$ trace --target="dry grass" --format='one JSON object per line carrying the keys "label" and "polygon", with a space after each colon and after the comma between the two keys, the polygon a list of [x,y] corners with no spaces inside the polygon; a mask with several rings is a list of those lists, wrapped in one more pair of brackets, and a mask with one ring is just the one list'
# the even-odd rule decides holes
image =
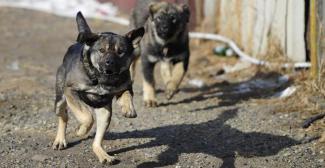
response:
{"label": "dry grass", "polygon": [[[310,71],[304,71],[295,74],[292,78],[293,80],[293,85],[297,86],[298,90],[291,96],[287,98],[279,99],[254,100],[257,104],[263,103],[267,103],[272,104],[277,107],[276,112],[286,113],[297,112],[301,113],[302,119],[307,119],[313,116],[324,112],[325,108],[325,71],[322,71],[318,79],[310,79]],[[316,136],[322,136],[319,142],[325,142],[325,119],[323,119],[313,123],[306,131],[309,134]]]}

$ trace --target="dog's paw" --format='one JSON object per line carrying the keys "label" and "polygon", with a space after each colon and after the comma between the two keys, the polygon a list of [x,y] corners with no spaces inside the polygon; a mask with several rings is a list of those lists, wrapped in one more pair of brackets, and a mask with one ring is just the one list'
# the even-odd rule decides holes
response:
{"label": "dog's paw", "polygon": [[105,164],[103,163],[107,163],[111,165],[116,163],[117,162],[119,161],[114,157],[109,155],[104,151],[102,147],[93,147],[93,150],[96,155],[98,158],[100,162],[100,163]]}
{"label": "dog's paw", "polygon": [[175,84],[171,83],[168,83],[167,85],[166,92],[165,90],[166,97],[168,100],[172,99],[176,92],[177,92],[177,88]]}
{"label": "dog's paw", "polygon": [[175,94],[176,92],[176,90],[167,89],[166,92],[166,98],[169,100],[171,100]]}
{"label": "dog's paw", "polygon": [[145,107],[157,107],[158,105],[157,101],[153,100],[145,100],[144,103]]}
{"label": "dog's paw", "polygon": [[136,118],[137,116],[137,114],[134,108],[132,107],[122,107],[122,112],[124,117],[129,118]]}
{"label": "dog's paw", "polygon": [[57,150],[61,150],[66,148],[67,147],[67,143],[65,139],[66,138],[59,138],[57,137],[53,143],[52,148],[52,149]]}
{"label": "dog's paw", "polygon": [[77,128],[76,133],[76,135],[79,137],[84,137],[88,134],[89,130],[89,128],[83,125],[81,125]]}

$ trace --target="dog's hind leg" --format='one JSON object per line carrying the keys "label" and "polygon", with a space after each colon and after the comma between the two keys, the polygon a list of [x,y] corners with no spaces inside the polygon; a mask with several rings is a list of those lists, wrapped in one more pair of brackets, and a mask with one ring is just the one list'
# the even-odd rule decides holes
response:
{"label": "dog's hind leg", "polygon": [[134,57],[134,58],[130,67],[130,71],[132,83],[134,81],[136,73],[136,66],[138,61],[140,57],[141,50],[140,48],[136,48],[133,53]]}
{"label": "dog's hind leg", "polygon": [[81,137],[84,136],[86,136],[92,127],[94,121],[93,118],[92,113],[91,115],[92,110],[89,106],[84,103],[75,92],[70,89],[66,89],[65,91],[65,95],[67,100],[67,104],[77,119],[80,123],[79,129],[77,130],[76,134]]}
{"label": "dog's hind leg", "polygon": [[134,60],[131,65],[130,68],[130,73],[132,82],[134,82],[135,77],[136,73],[136,68],[137,60]]}
{"label": "dog's hind leg", "polygon": [[97,156],[100,162],[103,163],[108,162],[106,163],[113,164],[115,160],[116,161],[114,157],[107,154],[103,148],[102,146],[102,142],[106,131],[110,123],[112,114],[112,110],[111,103],[110,103],[109,107],[103,108],[95,109],[96,117],[96,133],[92,147],[94,152]]}
{"label": "dog's hind leg", "polygon": [[122,95],[117,96],[117,101],[121,108],[123,115],[127,118],[136,118],[137,116],[136,112],[134,108],[133,99],[133,93],[132,89],[130,89],[120,94]]}

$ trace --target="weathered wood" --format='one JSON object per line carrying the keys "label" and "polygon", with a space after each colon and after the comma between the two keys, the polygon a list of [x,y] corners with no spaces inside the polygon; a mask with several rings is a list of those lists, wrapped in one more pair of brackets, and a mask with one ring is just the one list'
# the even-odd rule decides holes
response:
{"label": "weathered wood", "polygon": [[304,32],[305,34],[305,1],[303,0],[288,0],[287,17],[287,37],[286,35],[287,41],[286,52],[287,56],[293,60],[300,62],[302,62],[306,61],[306,50]]}
{"label": "weathered wood", "polygon": [[[274,47],[269,46],[276,46],[279,51],[276,53],[282,53],[297,62],[303,62],[306,60],[305,23],[305,0],[217,0],[211,5],[220,5],[215,8],[217,15],[215,16],[217,33],[227,36],[233,40],[247,53],[256,57],[262,58],[274,52]],[[207,4],[211,1],[206,1]],[[210,6],[206,4],[205,6]]]}
{"label": "weathered wood", "polygon": [[317,3],[318,11],[317,15],[317,19],[318,37],[318,53],[319,67],[323,65],[320,64],[323,63],[324,65],[325,58],[324,54],[325,54],[325,19],[325,9],[324,11],[325,6],[325,2],[322,0],[318,0]]}
{"label": "weathered wood", "polygon": [[317,47],[318,49],[317,42],[317,23],[316,12],[317,14],[316,7],[316,0],[310,0],[310,5],[309,24],[309,31],[310,29],[309,37],[310,55],[312,67],[311,68],[311,75],[313,78],[317,78],[318,76],[318,72],[319,68],[318,66],[318,62]]}

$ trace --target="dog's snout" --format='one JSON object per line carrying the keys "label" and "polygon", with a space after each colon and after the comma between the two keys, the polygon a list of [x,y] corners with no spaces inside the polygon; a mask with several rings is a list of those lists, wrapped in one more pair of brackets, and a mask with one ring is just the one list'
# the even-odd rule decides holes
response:
{"label": "dog's snout", "polygon": [[109,59],[106,61],[106,65],[113,65],[114,63],[113,59]]}

